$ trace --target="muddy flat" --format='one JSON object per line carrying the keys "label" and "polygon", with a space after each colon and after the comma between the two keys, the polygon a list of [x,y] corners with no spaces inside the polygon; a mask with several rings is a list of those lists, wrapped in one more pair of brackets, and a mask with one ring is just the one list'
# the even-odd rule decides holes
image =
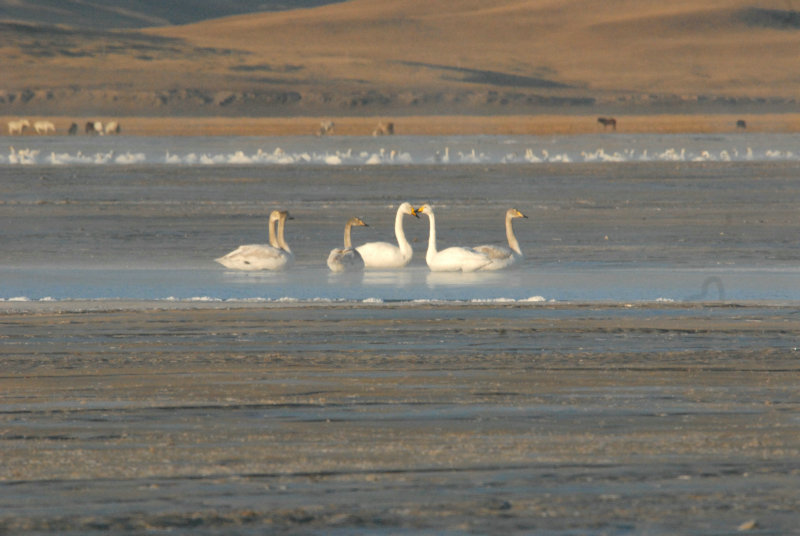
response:
{"label": "muddy flat", "polygon": [[587,306],[551,305],[417,305],[225,306],[211,303],[154,310],[147,304],[121,304],[118,309],[32,304],[23,310],[6,302],[1,316],[3,373],[0,379],[0,529],[6,533],[90,534],[111,531],[193,534],[523,533],[574,534],[727,534],[748,528],[759,534],[789,534],[796,528],[799,434],[797,345],[800,323],[795,307],[707,305]]}

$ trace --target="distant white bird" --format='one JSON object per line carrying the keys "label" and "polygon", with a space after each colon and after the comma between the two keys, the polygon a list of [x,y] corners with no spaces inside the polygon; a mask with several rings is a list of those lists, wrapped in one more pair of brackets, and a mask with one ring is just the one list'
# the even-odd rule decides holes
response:
{"label": "distant white bird", "polygon": [[36,164],[36,160],[40,151],[39,150],[23,149],[17,150],[12,146],[10,146],[9,163],[14,164]]}
{"label": "distant white bird", "polygon": [[[285,221],[292,218],[287,211],[274,210],[270,215],[269,222],[269,238],[270,244],[252,244],[240,246],[235,250],[222,257],[215,259],[219,263],[230,269],[254,271],[259,270],[282,270],[293,263],[294,256],[284,238]],[[277,223],[277,234],[275,229]]]}
{"label": "distant white bird", "polygon": [[472,272],[478,270],[491,263],[489,256],[470,248],[462,247],[450,247],[441,251],[437,251],[436,239],[435,216],[431,205],[423,204],[416,212],[427,215],[429,219],[430,228],[429,233],[429,242],[426,257],[426,261],[431,271],[455,271]]}
{"label": "distant white bird", "polygon": [[380,269],[399,268],[406,266],[410,261],[413,255],[413,250],[404,233],[403,226],[403,216],[408,215],[419,217],[410,202],[403,202],[397,210],[395,220],[395,233],[398,245],[385,242],[369,242],[355,248],[361,256],[367,269],[374,268]]}
{"label": "distant white bird", "polygon": [[344,248],[336,248],[331,251],[327,260],[327,264],[330,269],[335,272],[354,271],[359,271],[364,269],[365,264],[359,252],[352,247],[351,236],[351,226],[368,226],[364,221],[357,217],[352,217],[346,223],[344,233]]}
{"label": "distant white bird", "polygon": [[491,259],[491,263],[479,269],[483,270],[499,270],[514,265],[523,259],[523,255],[520,248],[519,243],[515,236],[512,225],[513,218],[528,218],[517,209],[511,208],[505,212],[505,222],[506,234],[509,247],[493,245],[483,245],[473,248],[477,251],[486,255]]}

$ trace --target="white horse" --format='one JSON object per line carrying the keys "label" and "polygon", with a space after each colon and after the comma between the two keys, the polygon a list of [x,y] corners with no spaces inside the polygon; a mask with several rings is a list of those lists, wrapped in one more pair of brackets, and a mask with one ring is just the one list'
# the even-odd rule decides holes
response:
{"label": "white horse", "polygon": [[94,130],[97,134],[102,135],[104,134],[104,128],[102,122],[98,121],[96,121],[93,126]]}
{"label": "white horse", "polygon": [[26,127],[30,127],[30,122],[26,119],[15,121],[9,121],[8,124],[9,135],[18,134],[22,135]]}
{"label": "white horse", "polygon": [[110,122],[105,125],[105,131],[104,129],[105,134],[118,134],[121,132],[121,128],[118,122],[114,121]]}
{"label": "white horse", "polygon": [[332,121],[324,121],[320,123],[320,127],[318,131],[317,136],[322,136],[326,135],[333,134],[335,126],[335,123]]}
{"label": "white horse", "polygon": [[36,121],[33,126],[34,129],[37,134],[46,134],[49,132],[55,133],[55,126],[52,122],[48,121]]}

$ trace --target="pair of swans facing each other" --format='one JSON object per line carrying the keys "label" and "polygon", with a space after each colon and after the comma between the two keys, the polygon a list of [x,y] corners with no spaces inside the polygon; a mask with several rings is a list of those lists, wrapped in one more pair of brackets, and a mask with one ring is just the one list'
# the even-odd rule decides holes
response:
{"label": "pair of swans facing each other", "polygon": [[506,233],[509,247],[490,245],[484,245],[473,248],[455,246],[439,251],[437,245],[435,215],[431,205],[425,204],[416,210],[418,214],[428,215],[430,227],[428,248],[426,254],[426,261],[431,271],[446,272],[460,271],[464,272],[485,271],[491,271],[506,268],[519,262],[523,257],[519,244],[513,232],[512,219],[517,218],[528,218],[518,210],[512,208],[507,210],[505,218]]}

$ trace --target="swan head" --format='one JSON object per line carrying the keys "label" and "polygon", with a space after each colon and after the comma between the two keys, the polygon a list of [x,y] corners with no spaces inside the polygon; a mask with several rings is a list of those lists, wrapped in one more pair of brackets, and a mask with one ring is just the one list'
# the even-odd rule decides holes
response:
{"label": "swan head", "polygon": [[280,211],[275,211],[278,212],[278,219],[281,220],[293,220],[294,218],[290,215],[288,211],[284,210]]}
{"label": "swan head", "polygon": [[411,215],[417,218],[420,218],[417,212],[412,205],[408,202],[403,202],[398,209],[398,212],[405,214]]}
{"label": "swan head", "polygon": [[528,217],[524,214],[518,210],[514,208],[510,208],[507,212],[507,216],[513,218],[523,218],[527,219]]}
{"label": "swan head", "polygon": [[347,224],[351,226],[361,226],[368,227],[368,224],[366,223],[361,219],[357,217],[353,217],[348,220]]}
{"label": "swan head", "polygon": [[424,214],[429,215],[433,213],[433,209],[430,205],[426,203],[421,206],[417,209],[416,210],[416,214]]}

